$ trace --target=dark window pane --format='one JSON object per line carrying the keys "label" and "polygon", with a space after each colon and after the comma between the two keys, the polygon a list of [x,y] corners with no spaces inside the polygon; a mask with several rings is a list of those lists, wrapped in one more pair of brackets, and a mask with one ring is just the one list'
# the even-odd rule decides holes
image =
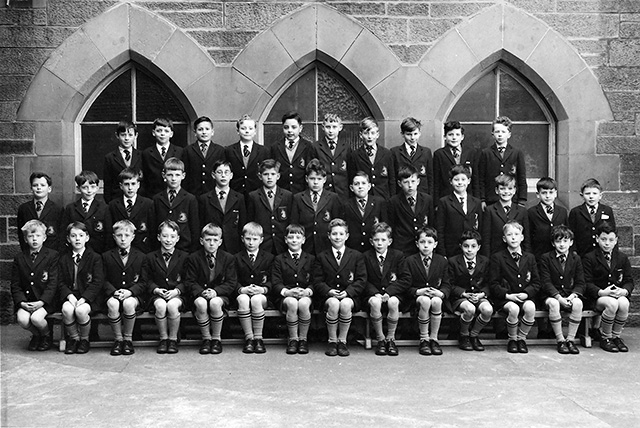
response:
{"label": "dark window pane", "polygon": [[[155,139],[152,134],[153,126],[152,124],[137,124],[139,134],[137,140],[137,147],[139,150],[143,150],[155,144]],[[174,134],[171,139],[171,143],[178,146],[183,147],[187,145],[189,129],[188,124],[174,124],[173,130]]]}
{"label": "dark window pane", "polygon": [[467,124],[463,124],[464,132],[465,137],[463,141],[464,146],[478,149],[482,149],[491,145],[494,141],[491,132],[491,122],[486,124],[477,124],[471,125]]}
{"label": "dark window pane", "polygon": [[367,116],[371,116],[370,112],[359,99],[355,92],[349,85],[342,81],[327,70],[323,68],[318,68],[318,120],[321,121],[327,113],[338,114],[343,121],[358,121]]}
{"label": "dark window pane", "polygon": [[511,76],[501,71],[500,76],[500,107],[499,115],[505,115],[514,121],[548,121],[544,113],[536,101],[522,85]]}
{"label": "dark window pane", "polygon": [[[359,124],[343,124],[343,129],[339,135],[339,139],[346,142],[351,149],[355,149],[360,147],[361,143],[359,135]],[[324,134],[320,128],[319,138],[324,138]]]}
{"label": "dark window pane", "polygon": [[118,145],[118,143],[114,133],[115,129],[115,125],[110,124],[108,125],[81,125],[82,149],[82,169],[96,172],[101,180],[103,179],[103,170],[104,158],[106,154],[116,149]]}
{"label": "dark window pane", "polygon": [[519,124],[512,127],[512,135],[508,143],[523,151],[525,155],[527,177],[531,178],[535,177],[537,178],[549,175],[548,151],[549,143],[548,137],[549,133],[549,125],[529,125]]}
{"label": "dark window pane", "polygon": [[165,117],[173,121],[188,121],[187,114],[168,89],[156,80],[140,70],[136,70],[136,87],[137,121],[143,122],[152,121],[159,117]]}
{"label": "dark window pane", "polygon": [[278,141],[284,138],[282,131],[282,124],[264,124],[263,128],[264,132],[264,140],[263,144],[267,147],[269,147],[274,144]]}
{"label": "dark window pane", "polygon": [[131,73],[130,69],[118,77],[106,87],[93,103],[83,120],[85,122],[92,122],[119,121],[123,119],[131,120],[132,116]]}
{"label": "dark window pane", "polygon": [[496,114],[495,109],[496,100],[495,95],[496,90],[495,85],[495,76],[494,72],[490,72],[481,78],[469,88],[465,94],[459,99],[450,114],[448,120],[469,121],[490,121],[494,119]]}
{"label": "dark window pane", "polygon": [[311,69],[284,91],[272,109],[267,119],[267,122],[276,122],[281,123],[281,119],[284,114],[290,111],[296,111],[301,115],[303,122],[315,122],[315,116],[316,90],[315,73],[315,69]]}

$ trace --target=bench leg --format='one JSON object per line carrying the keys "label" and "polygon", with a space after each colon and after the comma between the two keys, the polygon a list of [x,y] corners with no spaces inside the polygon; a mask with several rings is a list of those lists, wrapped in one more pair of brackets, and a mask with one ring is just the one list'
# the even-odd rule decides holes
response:
{"label": "bench leg", "polygon": [[585,348],[591,348],[592,346],[592,340],[590,336],[590,332],[592,325],[592,319],[590,318],[584,318],[584,334],[582,338],[583,343],[582,343]]}
{"label": "bench leg", "polygon": [[369,318],[366,318],[365,321],[365,349],[369,350],[372,349],[372,345],[370,327],[370,322]]}

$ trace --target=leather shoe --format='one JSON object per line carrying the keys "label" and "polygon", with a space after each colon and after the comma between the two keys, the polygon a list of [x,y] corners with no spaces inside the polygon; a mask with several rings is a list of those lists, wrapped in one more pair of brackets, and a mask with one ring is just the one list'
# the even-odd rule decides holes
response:
{"label": "leather shoe", "polygon": [[246,354],[254,353],[255,352],[254,341],[253,339],[246,339],[245,344],[243,348],[242,352]]}
{"label": "leather shoe", "polygon": [[331,357],[336,356],[338,355],[338,351],[337,346],[338,346],[336,342],[329,342],[326,349],[325,354],[326,355]]}
{"label": "leather shoe", "polygon": [[302,339],[304,340],[300,340],[298,344],[298,353],[301,354],[308,354],[309,352],[308,343],[306,339]]}
{"label": "leather shoe", "polygon": [[390,340],[386,341],[386,347],[387,355],[392,356],[397,356],[399,353],[397,346],[394,341],[395,340]]}
{"label": "leather shoe", "polygon": [[619,352],[627,352],[630,350],[629,349],[620,337],[614,337],[612,340],[616,347],[618,348]]}
{"label": "leather shoe", "polygon": [[486,349],[485,348],[477,336],[475,337],[470,337],[470,341],[473,349],[476,351],[483,351]]}
{"label": "leather shoe", "polygon": [[201,344],[199,351],[200,354],[209,354],[211,351],[211,339],[204,339]]}
{"label": "leather shoe", "polygon": [[81,339],[78,345],[76,352],[78,354],[86,354],[90,349],[90,342],[86,339]]}
{"label": "leather shoe", "polygon": [[575,355],[580,353],[579,349],[577,347],[573,341],[569,340],[567,340],[566,343],[570,354],[574,354]]}
{"label": "leather shoe", "polygon": [[299,348],[299,344],[298,340],[293,339],[295,340],[289,340],[286,350],[286,353],[290,355],[297,354]]}
{"label": "leather shoe", "polygon": [[431,355],[431,350],[430,345],[428,340],[421,340],[419,346],[419,354],[424,355]]}
{"label": "leather shoe", "polygon": [[432,355],[442,355],[443,352],[439,344],[436,340],[430,340],[429,343]]}
{"label": "leather shoe", "polygon": [[161,339],[157,348],[157,353],[160,354],[166,354],[168,351],[168,339]]}
{"label": "leather shoe", "polygon": [[75,354],[77,350],[78,345],[78,341],[74,339],[69,339],[66,341],[65,350],[65,354]]}
{"label": "leather shoe", "polygon": [[131,355],[135,353],[135,350],[132,341],[128,340],[124,340],[123,342],[122,353],[124,355]]}
{"label": "leather shoe", "polygon": [[41,337],[41,339],[40,343],[37,348],[37,351],[46,351],[50,349],[52,345],[52,340],[53,342],[51,335],[46,335]]}
{"label": "leather shoe", "polygon": [[387,351],[385,341],[383,340],[381,340],[377,342],[377,343],[375,351],[375,355],[382,356],[383,356],[387,355]]}
{"label": "leather shoe", "polygon": [[568,346],[566,341],[562,341],[557,343],[557,349],[558,353],[565,355],[570,353]]}
{"label": "leather shoe", "polygon": [[525,340],[521,339],[517,341],[518,354],[519,353],[524,353],[522,354],[528,353],[528,348],[526,343]]}
{"label": "leather shoe", "polygon": [[218,354],[222,353],[222,344],[220,340],[214,339],[211,342],[210,353],[213,354]]}
{"label": "leather shoe", "polygon": [[337,352],[339,356],[344,357],[351,355],[345,342],[338,342],[337,347]]}
{"label": "leather shoe", "polygon": [[507,351],[510,353],[518,353],[518,344],[516,340],[509,340],[507,346]]}
{"label": "leather shoe", "polygon": [[176,340],[169,340],[168,343],[167,353],[170,354],[174,354],[178,353],[178,344]]}
{"label": "leather shoe", "polygon": [[259,338],[254,340],[254,352],[258,354],[261,354],[266,353],[266,349],[263,339]]}
{"label": "leather shoe", "polygon": [[113,343],[110,353],[110,355],[114,356],[118,356],[122,354],[123,341],[117,340]]}
{"label": "leather shoe", "polygon": [[33,335],[28,345],[28,350],[31,351],[36,351],[38,348],[41,342],[41,336],[37,335]]}
{"label": "leather shoe", "polygon": [[459,341],[459,349],[466,351],[472,351],[473,347],[469,336],[460,336]]}
{"label": "leather shoe", "polygon": [[618,348],[611,338],[601,338],[600,343],[600,348],[608,352],[612,352],[615,353],[620,352]]}

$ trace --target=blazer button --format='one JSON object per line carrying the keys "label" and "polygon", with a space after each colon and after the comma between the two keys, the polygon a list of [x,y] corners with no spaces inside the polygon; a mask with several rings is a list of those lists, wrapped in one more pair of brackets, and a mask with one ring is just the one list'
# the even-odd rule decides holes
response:
{"label": "blazer button", "polygon": [[34,276],[34,272],[32,272],[31,271],[30,276]]}
{"label": "blazer button", "polygon": [[294,274],[294,277],[297,278],[298,276],[298,274]]}

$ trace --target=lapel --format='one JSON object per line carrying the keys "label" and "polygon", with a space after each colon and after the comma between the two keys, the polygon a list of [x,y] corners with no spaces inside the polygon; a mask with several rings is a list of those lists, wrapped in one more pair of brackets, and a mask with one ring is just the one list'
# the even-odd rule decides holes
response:
{"label": "lapel", "polygon": [[254,141],[253,143],[251,152],[247,162],[247,166],[252,164],[255,160],[258,155],[260,148],[259,144]]}
{"label": "lapel", "polygon": [[171,204],[169,202],[168,198],[167,189],[163,189],[160,193],[160,197],[159,200],[169,209],[171,208]]}
{"label": "lapel", "polygon": [[[579,210],[580,214],[590,223],[592,223],[588,208],[587,207],[586,203],[582,203],[584,204],[580,205]],[[596,213],[596,219],[597,221],[598,214],[597,210]]]}
{"label": "lapel", "polygon": [[308,189],[307,189],[303,191],[302,196],[302,202],[306,205],[313,211],[313,204],[311,200],[311,194],[310,196],[311,191]]}
{"label": "lapel", "polygon": [[603,253],[602,250],[598,249],[597,253],[596,251],[596,256],[599,263],[604,267],[607,272],[611,272],[612,271],[614,266],[615,266],[615,256],[613,251],[612,250],[611,257],[611,267],[608,265]]}
{"label": "lapel", "polygon": [[[122,169],[126,168],[126,165],[119,148],[117,148],[113,154],[114,154],[114,159],[117,165]],[[131,160],[133,165],[133,154]],[[132,148],[131,151],[133,152]]]}
{"label": "lapel", "polygon": [[329,198],[327,194],[327,190],[323,190],[320,196],[317,207],[317,211],[318,213],[325,209],[329,201],[328,200]]}
{"label": "lapel", "polygon": [[[503,157],[502,159],[497,149],[497,147],[495,143],[492,143],[490,150],[491,152],[497,160],[501,163],[503,162]],[[505,150],[505,155],[504,159],[506,159],[506,154],[507,150]]]}
{"label": "lapel", "polygon": [[[209,205],[216,209],[220,212],[224,214],[224,211],[223,211],[218,198],[217,195],[215,188],[213,191],[209,192],[209,196],[208,197],[209,201]],[[206,256],[205,258],[205,263],[206,261]],[[227,204],[228,206],[228,202],[227,200]]]}
{"label": "lapel", "polygon": [[169,262],[169,267],[167,267],[162,254],[162,249],[161,249],[153,254],[154,262],[161,270],[163,273],[167,274],[171,271],[172,265],[175,265],[175,248],[173,254]]}
{"label": "lapel", "polygon": [[[136,201],[133,206],[130,218],[135,218],[139,213],[141,209],[142,211],[142,204],[141,197],[137,195],[136,200]],[[124,203],[123,201],[123,206],[125,214],[126,216],[126,208],[124,207]],[[137,232],[140,233],[139,229]]]}
{"label": "lapel", "polygon": [[[372,195],[369,195],[365,207],[363,218],[368,218],[371,214],[374,208],[375,204],[374,199]],[[359,215],[360,211],[356,200],[356,207],[355,207]]]}
{"label": "lapel", "polygon": [[[443,151],[445,156],[449,161],[451,165],[455,165],[456,163],[450,148],[447,144],[445,146]],[[462,148],[460,145],[460,150],[461,150],[460,154],[461,164],[462,164],[463,155]]]}
{"label": "lapel", "polygon": [[[116,249],[111,252],[110,252],[109,256],[114,260],[121,269],[122,269],[126,268],[119,254],[119,248],[116,248]],[[131,261],[132,258],[131,251],[129,251],[127,262]]]}
{"label": "lapel", "polygon": [[418,270],[420,277],[418,282],[421,283],[423,282],[426,283],[429,281],[429,277],[431,277],[433,270],[432,270],[434,254],[432,254],[431,259],[431,263],[429,271],[429,275],[427,275],[426,268],[423,262],[423,256],[419,253],[417,253],[417,258]]}
{"label": "lapel", "polygon": [[[509,144],[507,144],[504,154],[503,163],[506,163],[514,151],[511,145]],[[496,150],[497,152],[497,149]]]}
{"label": "lapel", "polygon": [[[543,207],[541,203],[538,203],[536,207],[536,212],[540,219],[546,223],[550,222],[545,209]],[[555,206],[554,208],[554,213],[552,217],[552,218],[556,216]]]}
{"label": "lapel", "polygon": [[[361,214],[360,213],[359,205],[357,196],[353,198],[348,199],[346,206],[350,211],[354,213],[357,218],[363,218]],[[365,208],[365,217],[366,215],[366,211],[369,204],[367,201],[367,205]],[[370,200],[371,196],[369,196]]]}
{"label": "lapel", "polygon": [[336,145],[336,147],[335,151],[336,155],[335,156],[332,154],[330,149],[329,149],[326,137],[325,137],[318,141],[318,145],[317,146],[328,158],[332,159],[337,156],[338,152],[338,145]]}
{"label": "lapel", "polygon": [[231,211],[234,206],[236,205],[239,198],[239,194],[231,189],[229,191],[229,195],[227,196],[227,200],[225,206],[225,213]]}
{"label": "lapel", "polygon": [[[123,199],[123,196],[121,196],[116,199],[115,198],[115,203],[114,203],[117,210],[123,217],[124,218],[128,218],[125,206]],[[134,209],[137,204],[139,200],[136,200],[136,204],[134,204]],[[133,210],[132,213],[133,215]]]}
{"label": "lapel", "polygon": [[[373,164],[374,166],[378,164],[381,160],[383,155],[382,152],[382,147],[376,143],[376,152]],[[366,157],[366,152],[365,155]]]}
{"label": "lapel", "polygon": [[166,157],[164,158],[167,159],[173,157],[177,157],[176,154],[178,150],[176,146],[170,142]]}
{"label": "lapel", "polygon": [[[453,194],[451,194],[447,197],[449,198],[449,202],[453,207],[456,211],[458,211],[464,218],[468,214],[465,214],[462,206],[457,195]],[[471,211],[470,200],[468,193],[465,199],[466,199],[467,204],[467,211],[469,214],[472,210]]]}
{"label": "lapel", "polygon": [[[182,187],[179,192],[177,194],[173,202],[173,205],[171,206],[175,207],[179,205],[186,197],[186,193],[187,193]],[[163,192],[166,194],[166,191]]]}
{"label": "lapel", "polygon": [[301,157],[303,153],[306,148],[305,139],[304,141],[302,137],[300,137],[299,141],[291,161],[291,164],[293,164]]}
{"label": "lapel", "polygon": [[[371,162],[369,157],[366,152],[365,145],[367,144],[365,144],[356,151],[357,155],[360,159],[360,163],[361,162],[370,167],[373,167],[373,164]],[[377,150],[376,153],[376,157],[377,159],[379,153]]]}
{"label": "lapel", "polygon": [[[407,200],[407,198],[404,194],[400,194],[399,196],[401,208],[408,213],[412,217],[410,218],[415,218],[415,213],[412,209]],[[416,206],[416,212],[418,209],[418,202],[417,193],[416,195],[416,203],[415,208]]]}
{"label": "lapel", "polygon": [[[264,187],[261,186],[258,192],[258,196],[261,202],[266,209],[270,212],[272,212],[267,195],[266,194]],[[278,193],[280,193],[281,192],[277,192],[274,196],[274,209],[277,205],[278,199]],[[278,187],[278,191],[280,190]]]}
{"label": "lapel", "polygon": [[[501,219],[506,223],[508,220],[508,216],[503,207],[500,201],[499,201],[495,203],[494,202],[496,212]],[[510,212],[510,214],[513,209],[513,203]]]}
{"label": "lapel", "polygon": [[[416,195],[416,213],[425,211],[425,206],[426,208],[427,204],[426,198],[424,198],[419,191]],[[431,219],[427,219],[427,223],[431,221]],[[457,203],[458,207],[459,206],[461,204]]]}
{"label": "lapel", "polygon": [[130,163],[131,167],[142,164],[141,163],[141,153],[140,151],[136,149],[132,149],[131,161]]}
{"label": "lapel", "polygon": [[[278,186],[277,188],[276,186],[276,191],[274,197],[274,209],[275,209],[280,206],[284,196],[282,189]],[[266,206],[269,207],[269,204],[267,199],[267,203]]]}
{"label": "lapel", "polygon": [[337,143],[334,156],[332,157],[335,159],[339,159],[347,149],[347,146],[345,142],[339,138],[338,138],[336,142]]}

